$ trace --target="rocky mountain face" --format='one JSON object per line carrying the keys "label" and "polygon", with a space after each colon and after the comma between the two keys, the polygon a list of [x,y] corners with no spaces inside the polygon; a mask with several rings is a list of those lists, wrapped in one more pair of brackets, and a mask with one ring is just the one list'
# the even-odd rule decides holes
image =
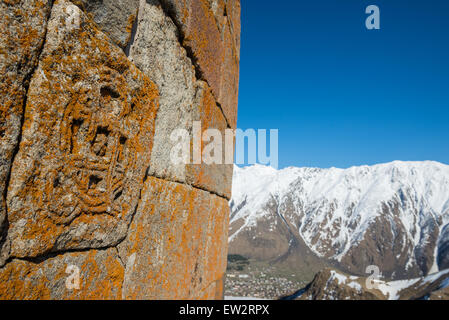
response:
{"label": "rocky mountain face", "polygon": [[313,280],[309,285],[290,296],[283,297],[282,299],[289,300],[418,300],[445,300],[449,299],[449,270],[445,270],[428,276],[409,280],[385,281],[353,276],[331,269],[325,269],[317,274]]}
{"label": "rocky mountain face", "polygon": [[259,165],[243,168],[235,168],[231,206],[229,253],[238,254],[257,261],[264,261],[270,264],[287,266],[294,271],[308,269],[316,273],[326,265],[354,275],[366,276],[366,268],[371,265],[378,266],[384,277],[391,279],[408,279],[423,276],[449,268],[449,166],[434,162],[394,162],[385,164],[344,169],[288,168],[280,171]]}
{"label": "rocky mountain face", "polygon": [[173,164],[170,160],[170,133],[177,128],[192,130],[193,121],[201,122],[202,129],[212,128],[223,130],[236,127],[239,67],[240,3],[235,0],[2,0],[0,12],[0,107],[0,299],[165,299],[218,298],[222,296],[226,259],[232,166]]}

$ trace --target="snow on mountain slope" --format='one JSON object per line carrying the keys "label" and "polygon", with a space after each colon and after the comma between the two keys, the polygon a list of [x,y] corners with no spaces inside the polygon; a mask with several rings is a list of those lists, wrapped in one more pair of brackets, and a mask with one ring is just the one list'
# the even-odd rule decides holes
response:
{"label": "snow on mountain slope", "polygon": [[[406,260],[406,269],[418,264],[424,274],[438,271],[438,260],[445,259],[440,256],[449,253],[449,226],[445,230],[444,239],[440,237],[443,229],[449,222],[449,166],[436,162],[394,162],[370,166],[353,167],[348,169],[288,168],[279,170],[259,165],[244,168],[234,167],[233,196],[231,202],[231,225],[238,225],[237,229],[230,233],[230,246],[242,231],[257,227],[259,221],[274,213],[268,203],[275,199],[283,217],[294,214],[299,220],[296,226],[300,235],[309,248],[318,256],[341,262],[348,254],[355,255],[354,248],[363,242],[366,249],[364,260],[371,260],[377,249],[379,255],[393,247],[395,256],[388,259]],[[448,249],[440,253],[442,247]]]}
{"label": "snow on mountain slope", "polygon": [[290,296],[284,297],[284,299],[289,300],[297,299],[304,300],[353,300],[362,299],[399,300],[440,298],[439,295],[445,292],[449,281],[449,270],[445,270],[425,277],[403,280],[392,281],[374,280],[368,278],[362,277],[351,276],[335,270],[329,269],[325,269],[317,274],[312,282],[302,289]]}

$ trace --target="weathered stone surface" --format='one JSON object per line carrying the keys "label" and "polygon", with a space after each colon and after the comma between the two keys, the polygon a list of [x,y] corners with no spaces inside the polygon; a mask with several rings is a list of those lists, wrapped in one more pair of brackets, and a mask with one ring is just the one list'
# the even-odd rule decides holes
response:
{"label": "weathered stone surface", "polygon": [[5,196],[11,164],[19,139],[24,104],[30,77],[38,61],[38,57],[43,44],[48,16],[50,9],[50,1],[43,1],[23,0],[9,1],[3,0],[0,4],[0,27],[2,31],[0,35],[0,266],[3,265],[9,254],[9,248],[8,243],[4,243],[5,227],[7,229]]}
{"label": "weathered stone surface", "polygon": [[214,282],[206,288],[202,290],[196,299],[201,300],[223,300],[224,298],[224,281],[225,277],[223,277],[218,280]]}
{"label": "weathered stone surface", "polygon": [[[226,50],[222,34],[226,28],[225,5],[212,12],[208,2],[199,1],[187,11],[191,34],[184,38],[184,24],[168,14],[157,0],[54,0],[3,0],[0,25],[8,32],[0,36],[1,74],[0,173],[3,201],[0,205],[0,299],[222,299],[227,250],[228,218],[232,165],[173,165],[170,160],[170,133],[177,128],[185,128],[191,133],[194,121],[200,121],[203,130],[213,128],[223,134],[229,123],[226,109],[219,101]],[[207,44],[198,53],[207,64],[205,70],[213,70],[208,79],[198,67],[197,58],[183,40],[198,45]],[[67,266],[80,269],[80,288],[66,287],[70,273]],[[204,10],[207,16],[201,17],[196,9]]]}
{"label": "weathered stone surface", "polygon": [[122,48],[125,49],[131,39],[133,25],[137,17],[139,0],[73,0],[74,3],[87,12],[90,18],[97,24],[100,29],[110,37],[112,41]]}
{"label": "weathered stone surface", "polygon": [[137,30],[135,40],[130,49],[130,59],[135,63],[137,67],[150,77],[157,85],[160,92],[160,106],[156,121],[156,129],[150,170],[150,174],[163,178],[169,178],[184,182],[185,166],[171,163],[170,156],[169,138],[172,131],[178,128],[190,128],[192,121],[192,109],[195,90],[195,79],[193,67],[184,50],[178,41],[177,31],[175,26],[162,10],[157,1],[147,2],[143,0],[140,5]]}
{"label": "weathered stone surface", "polygon": [[226,4],[225,0],[207,0],[208,3],[210,8],[213,13],[216,20],[216,22],[219,28],[223,25],[223,20],[226,15]]}
{"label": "weathered stone surface", "polygon": [[176,27],[170,18],[166,16],[158,1],[141,1],[139,12],[138,25],[135,40],[130,50],[130,57],[137,67],[150,77],[157,84],[160,94],[160,104],[156,121],[156,131],[151,160],[150,174],[162,178],[190,184],[209,191],[216,193],[229,199],[231,192],[232,165],[209,165],[203,164],[189,165],[172,163],[170,156],[171,151],[176,142],[171,142],[169,138],[174,129],[185,129],[191,133],[194,121],[200,121],[202,130],[213,128],[220,130],[224,144],[225,130],[227,126],[226,120],[217,105],[210,89],[205,82],[196,80],[192,63],[183,47],[179,44],[177,31]]}
{"label": "weathered stone surface", "polygon": [[240,1],[232,0],[208,0],[209,5],[215,17],[217,25],[221,33],[224,33],[224,28],[229,21],[229,26],[231,30],[231,33],[233,36],[234,45],[238,56],[240,51],[240,41],[241,25],[240,20],[241,10]]}
{"label": "weathered stone surface", "polygon": [[[202,164],[194,164],[193,159],[191,164],[186,166],[186,182],[205,190],[213,192],[230,200],[232,185],[233,164],[226,164],[226,131],[227,127],[226,120],[221,112],[217,107],[213,96],[211,90],[205,82],[197,81],[195,100],[193,111],[193,120],[199,122],[203,130],[208,129],[212,129],[216,130],[220,133],[222,146],[220,164],[208,164],[203,162]],[[209,144],[214,142],[208,141],[203,141],[204,137],[204,131],[201,141],[201,153],[205,161],[204,153],[210,153],[206,149]],[[216,149],[211,154],[213,157],[215,152],[221,151]],[[192,145],[194,137],[192,133]],[[198,136],[196,140],[201,140]]]}
{"label": "weathered stone surface", "polygon": [[235,43],[236,53],[238,57],[239,60],[240,56],[240,45],[241,23],[241,8],[240,1],[234,0],[226,0],[226,14],[229,20],[231,29],[231,34],[233,35]]}
{"label": "weathered stone surface", "polygon": [[[126,236],[127,228],[137,205],[142,182],[149,164],[157,105],[155,101],[157,94],[156,86],[128,61],[122,51],[114,47],[105,36],[92,25],[78,8],[66,1],[56,1],[48,25],[47,39],[38,67],[31,81],[26,108],[20,148],[13,165],[7,200],[9,209],[8,216],[9,223],[8,238],[11,244],[11,256],[16,257],[34,257],[53,251],[62,251],[70,249],[100,248],[115,245]],[[81,28],[68,24],[68,7],[79,15]]]}
{"label": "weathered stone surface", "polygon": [[141,203],[131,226],[128,238],[119,247],[120,255],[126,263],[125,279],[123,285],[123,298],[130,299],[186,299],[211,298],[222,291],[221,287],[216,288],[214,283],[222,279],[226,268],[228,212],[229,208],[226,199],[211,195],[207,192],[178,183],[167,182],[158,178],[149,177],[142,192]]}
{"label": "weathered stone surface", "polygon": [[167,1],[175,11],[176,15],[176,21],[181,22],[181,31],[183,34],[183,45],[189,48],[194,56],[197,60],[197,65],[202,74],[218,97],[221,80],[220,77],[220,67],[224,61],[223,45],[220,32],[213,13],[210,9],[207,0],[202,0],[180,1],[174,1]]}
{"label": "weathered stone surface", "polygon": [[[125,268],[121,265],[116,249],[112,248],[107,250],[69,253],[52,257],[39,264],[20,260],[14,260],[7,264],[0,274],[0,299],[28,299],[96,299],[100,297],[104,299],[121,299],[121,287]],[[79,283],[74,276],[77,272],[75,268],[79,269]],[[78,290],[74,285],[78,284]]]}
{"label": "weathered stone surface", "polygon": [[[236,72],[238,75],[239,53],[239,44],[234,40],[240,37],[240,27],[232,28],[226,17],[219,17],[220,13],[224,15],[227,11],[221,1],[199,0],[160,0],[163,7],[172,17],[182,35],[182,44],[188,51],[196,67],[197,78],[207,81],[223,111],[229,126],[234,128],[236,124],[238,83],[234,78]],[[239,20],[240,6],[228,4],[233,13],[233,22]],[[231,32],[236,33],[231,36]],[[232,85],[232,89],[227,88]]]}
{"label": "weathered stone surface", "polygon": [[[229,125],[233,128],[235,128],[237,124],[237,110],[238,100],[239,78],[239,63],[238,50],[234,45],[234,40],[232,35],[230,24],[225,24],[223,29],[224,53],[224,60],[220,70],[221,78],[218,100],[228,121]],[[226,17],[225,20],[229,20]]]}

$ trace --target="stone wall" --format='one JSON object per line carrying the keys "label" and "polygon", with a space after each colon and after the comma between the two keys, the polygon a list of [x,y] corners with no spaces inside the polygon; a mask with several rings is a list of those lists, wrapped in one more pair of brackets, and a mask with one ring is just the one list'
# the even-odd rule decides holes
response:
{"label": "stone wall", "polygon": [[[1,0],[0,23],[0,97],[0,299],[213,299],[222,297],[227,250],[228,204],[231,195],[232,165],[175,165],[170,160],[169,134],[178,127],[192,131],[193,121],[199,121],[203,127],[222,130],[236,127],[237,112],[240,39],[240,2],[234,0]],[[79,270],[79,288],[70,286],[74,269]]]}

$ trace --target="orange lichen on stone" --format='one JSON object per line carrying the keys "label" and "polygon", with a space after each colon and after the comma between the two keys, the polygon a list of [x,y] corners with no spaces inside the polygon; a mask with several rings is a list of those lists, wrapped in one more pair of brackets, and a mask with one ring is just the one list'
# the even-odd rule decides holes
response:
{"label": "orange lichen on stone", "polygon": [[[121,299],[121,284],[123,280],[124,270],[117,257],[116,249],[109,249],[105,251],[95,251],[68,253],[50,258],[39,264],[15,259],[6,265],[0,274],[0,300],[21,299],[31,300],[68,299]],[[70,279],[73,274],[69,266],[79,269],[79,282],[74,278]],[[78,286],[68,286],[67,283]]]}
{"label": "orange lichen on stone", "polygon": [[[31,81],[25,113],[21,144],[11,172],[11,183],[8,193],[8,204],[11,209],[8,215],[9,224],[8,237],[11,243],[11,256],[16,257],[34,257],[53,251],[106,247],[115,245],[126,236],[127,229],[136,206],[146,169],[149,165],[157,106],[157,89],[151,81],[131,64],[121,50],[111,43],[84,15],[78,8],[65,1],[57,1],[54,5],[49,23],[46,42],[39,65]],[[80,18],[80,27],[67,25],[68,17],[65,9],[69,6],[78,11]]]}
{"label": "orange lichen on stone", "polygon": [[[226,128],[236,125],[238,73],[238,51],[236,47],[234,22],[228,20],[229,2],[221,0],[214,10],[209,0],[162,0],[163,8],[155,1],[142,3],[136,20],[138,0],[107,0],[100,2],[84,0],[1,0],[0,25],[8,31],[0,39],[0,56],[5,57],[1,76],[0,143],[0,190],[6,197],[0,204],[0,299],[222,299],[227,252],[229,212],[228,201],[231,195],[232,165],[182,165],[181,170],[165,175],[166,148],[173,126],[187,125],[190,131],[193,121],[200,121],[202,129],[218,129],[224,140]],[[79,270],[79,287],[71,287],[68,282],[72,270]],[[167,2],[174,4],[175,16],[165,11]],[[207,143],[201,141],[201,151],[205,150]],[[136,33],[129,44],[134,24]]]}
{"label": "orange lichen on stone", "polygon": [[224,281],[225,277],[224,274],[221,278],[211,283],[211,284],[201,291],[197,297],[198,300],[223,300],[224,298]]}
{"label": "orange lichen on stone", "polygon": [[70,0],[75,4],[84,12],[97,27],[101,30],[118,46],[123,49],[127,46],[131,38],[133,24],[137,15],[139,0],[104,0],[100,1],[84,0]]}
{"label": "orange lichen on stone", "polygon": [[226,16],[222,33],[224,46],[224,59],[220,73],[221,77],[220,88],[218,99],[229,124],[232,128],[236,128],[237,122],[238,101],[239,79],[239,51],[235,45],[235,40],[231,32],[230,23],[225,23],[229,21]]}
{"label": "orange lichen on stone", "polygon": [[5,262],[9,255],[9,250],[4,242],[2,231],[6,220],[6,202],[5,196],[12,159],[19,140],[23,110],[29,79],[38,61],[38,57],[44,41],[47,19],[50,8],[50,1],[40,0],[28,1],[24,0],[10,1],[2,0],[0,4],[0,27],[2,31],[0,38],[0,155],[0,267]]}
{"label": "orange lichen on stone", "polygon": [[223,276],[226,266],[226,251],[229,208],[226,200],[204,191],[181,184],[168,182],[160,179],[149,177],[142,193],[141,203],[131,226],[128,238],[119,247],[121,255],[126,261],[126,273],[123,288],[124,299],[195,299],[200,297],[200,292]]}
{"label": "orange lichen on stone", "polygon": [[240,44],[241,22],[241,6],[240,1],[234,0],[226,0],[226,14],[228,18],[231,30],[231,34],[233,35],[236,52],[239,58],[240,48]]}
{"label": "orange lichen on stone", "polygon": [[221,83],[220,74],[220,67],[224,61],[224,52],[223,44],[221,40],[221,36],[212,11],[210,9],[207,0],[192,0],[190,3],[188,23],[184,32],[184,46],[191,48],[197,60],[197,62],[205,79],[211,87],[216,96],[219,96]]}
{"label": "orange lichen on stone", "polygon": [[[230,127],[235,128],[237,120],[238,83],[240,40],[240,2],[233,0],[225,3],[221,0],[212,5],[210,0],[160,0],[168,10],[174,12],[174,16],[183,35],[183,45],[191,54],[194,61],[199,78],[207,82],[211,88],[216,100],[220,105]],[[230,11],[231,17],[226,16]]]}

